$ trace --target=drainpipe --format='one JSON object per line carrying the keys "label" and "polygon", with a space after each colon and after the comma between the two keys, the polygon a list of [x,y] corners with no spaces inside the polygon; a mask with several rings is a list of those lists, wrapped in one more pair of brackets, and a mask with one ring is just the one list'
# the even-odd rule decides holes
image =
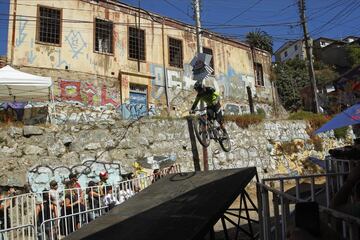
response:
{"label": "drainpipe", "polygon": [[12,33],[11,50],[11,57],[10,62],[12,66],[13,64],[14,57],[15,43],[15,39],[16,23],[17,7],[17,0],[14,0],[13,18]]}
{"label": "drainpipe", "polygon": [[163,72],[164,76],[165,94],[166,100],[167,112],[169,115],[170,111],[169,97],[168,92],[168,81],[166,68],[165,55],[165,42],[164,25],[164,18],[162,18],[162,45],[163,63]]}

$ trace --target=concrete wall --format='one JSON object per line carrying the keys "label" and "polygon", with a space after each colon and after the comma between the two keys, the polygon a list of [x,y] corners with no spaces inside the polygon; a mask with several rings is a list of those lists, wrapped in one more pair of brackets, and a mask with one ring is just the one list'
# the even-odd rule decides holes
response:
{"label": "concrete wall", "polygon": [[[138,10],[121,4],[101,1],[74,0],[60,1],[35,1],[17,0],[17,18],[14,35],[14,58],[12,64],[24,71],[53,77],[56,82],[55,92],[60,93],[60,101],[76,101],[82,104],[101,106],[112,105],[120,107],[129,103],[130,84],[139,84],[147,87],[147,110],[155,108],[161,113],[166,105],[165,90],[165,80],[167,79],[169,90],[169,104],[175,114],[186,107],[179,106],[179,102],[189,98],[192,93],[192,72],[189,64],[196,51],[196,41],[194,31],[191,27],[182,23],[156,15],[152,16],[160,22],[153,21],[146,12],[141,12],[140,27],[145,30],[146,60],[139,63],[141,71],[138,71],[138,62],[128,59],[128,26],[133,26]],[[204,38],[204,46],[212,49],[214,57],[215,73],[215,85],[222,94],[225,102],[239,104],[247,101],[246,86],[250,86],[257,101],[272,102],[270,78],[270,54],[259,50],[255,51],[254,60],[248,45],[220,38],[214,34],[207,33]],[[38,4],[44,6],[62,9],[62,23],[61,44],[57,46],[39,43],[36,38],[36,20]],[[105,19],[114,22],[114,54],[102,54],[94,51],[94,18]],[[184,68],[176,68],[169,66],[168,37],[176,38],[183,41]],[[255,87],[253,60],[263,65],[265,86]],[[13,21],[9,22],[8,60],[12,54]],[[86,97],[70,96],[62,94],[67,91],[76,94],[85,93]],[[12,0],[10,14],[14,9],[14,1]],[[165,22],[162,30],[162,21]]]}

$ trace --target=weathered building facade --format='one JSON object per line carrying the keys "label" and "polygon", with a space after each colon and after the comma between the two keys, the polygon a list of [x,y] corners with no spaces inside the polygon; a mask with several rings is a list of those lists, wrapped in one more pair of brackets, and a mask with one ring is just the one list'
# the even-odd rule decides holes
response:
{"label": "weathered building facade", "polygon": [[[11,65],[25,72],[52,77],[54,83],[55,101],[71,103],[86,107],[105,107],[113,109],[126,118],[149,113],[160,114],[167,111],[180,115],[189,109],[189,103],[193,98],[194,93],[192,89],[193,83],[190,62],[196,53],[196,37],[194,27],[181,22],[113,1],[74,0],[60,1],[41,1],[11,0],[9,25],[8,60]],[[224,107],[229,113],[238,114],[249,111],[246,87],[250,88],[256,104],[269,104],[273,100],[270,78],[271,55],[267,52],[251,48],[244,43],[224,38],[217,34],[205,31],[203,35],[204,52],[213,55],[214,80],[212,84],[222,93]]]}

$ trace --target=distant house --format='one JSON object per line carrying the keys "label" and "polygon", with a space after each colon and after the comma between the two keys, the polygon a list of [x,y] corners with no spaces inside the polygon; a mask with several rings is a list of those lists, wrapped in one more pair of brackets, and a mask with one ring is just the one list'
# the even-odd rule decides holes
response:
{"label": "distant house", "polygon": [[354,36],[348,36],[341,41],[343,41],[349,43],[351,43],[360,39],[360,37]]}
{"label": "distant house", "polygon": [[294,41],[289,41],[283,44],[275,53],[275,61],[278,62],[284,62],[284,61],[297,58],[302,60],[306,59],[305,44],[306,43],[302,40],[298,40]]}
{"label": "distant house", "polygon": [[[318,90],[318,97],[320,106],[328,113],[336,113],[360,101],[360,64],[345,73],[336,79],[332,81],[317,86]],[[311,110],[313,102],[312,99],[313,93],[312,88],[310,85],[303,88],[300,93],[305,110]]]}
{"label": "distant house", "polygon": [[316,39],[313,42],[313,53],[315,57],[315,59],[318,59],[322,49],[327,46],[339,40],[323,37],[321,37]]}

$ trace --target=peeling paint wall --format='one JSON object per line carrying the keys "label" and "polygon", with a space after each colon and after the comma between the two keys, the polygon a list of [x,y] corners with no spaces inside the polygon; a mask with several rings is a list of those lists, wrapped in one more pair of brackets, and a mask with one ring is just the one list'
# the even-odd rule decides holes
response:
{"label": "peeling paint wall", "polygon": [[[136,9],[119,4],[81,0],[53,1],[35,1],[17,0],[17,17],[15,32],[15,44],[13,65],[31,73],[37,73],[36,69],[56,70],[54,71],[43,71],[41,75],[49,75],[56,81],[55,90],[58,101],[77,102],[91,106],[101,106],[112,105],[116,108],[121,107],[129,108],[131,87],[135,84],[146,86],[146,110],[152,109],[160,113],[166,108],[165,85],[167,80],[170,110],[176,114],[181,114],[189,105],[194,93],[192,89],[193,84],[191,68],[189,64],[196,52],[196,40],[192,29],[185,25],[169,19],[164,19],[164,30],[160,22],[155,22],[145,13],[141,14],[140,26],[145,32],[145,41],[146,61],[137,62],[128,58],[128,26],[135,26],[135,17],[138,13]],[[244,105],[247,101],[246,87],[250,85],[255,101],[272,102],[270,75],[270,68],[271,60],[269,54],[256,50],[252,53],[247,45],[219,38],[210,34],[204,34],[204,46],[213,50],[215,74],[211,84],[219,90],[223,97],[224,103],[230,102]],[[62,9],[62,23],[61,42],[59,46],[40,44],[36,39],[36,32],[37,24],[36,20],[38,4],[45,6]],[[102,54],[94,51],[94,18],[105,19],[114,22],[113,37],[113,54]],[[177,68],[169,66],[169,59],[168,46],[169,37],[182,40],[183,46],[183,68]],[[264,86],[256,86],[253,61],[263,65]],[[9,22],[9,29],[8,58],[11,58],[12,21]],[[74,73],[68,77],[60,76],[64,73]],[[83,73],[87,76],[77,77],[79,72]],[[13,12],[13,3],[9,11]]]}

